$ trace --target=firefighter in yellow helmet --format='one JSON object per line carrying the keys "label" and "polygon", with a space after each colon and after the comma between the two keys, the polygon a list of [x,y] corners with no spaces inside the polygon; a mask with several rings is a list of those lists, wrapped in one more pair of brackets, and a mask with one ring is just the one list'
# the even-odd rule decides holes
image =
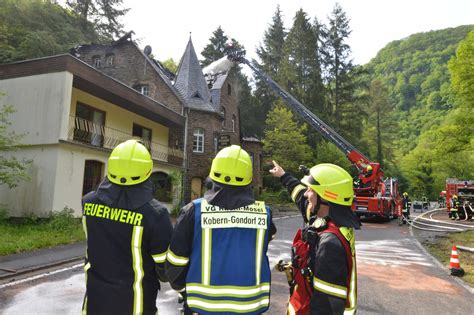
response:
{"label": "firefighter in yellow helmet", "polygon": [[268,244],[276,230],[272,221],[270,210],[263,202],[255,200],[252,188],[252,162],[248,153],[239,146],[233,145],[220,150],[213,160],[209,175],[211,185],[202,198],[194,200],[182,208],[175,226],[167,257],[167,273],[171,286],[183,295],[185,301],[184,314],[260,314],[268,310],[270,291],[270,269],[267,254]]}
{"label": "firefighter in yellow helmet", "polygon": [[[360,229],[360,221],[351,209],[354,194],[353,189],[353,182],[349,173],[337,165],[326,163],[317,165],[309,169],[303,168],[305,175],[300,181],[285,171],[277,162],[273,161],[273,169],[269,170],[274,177],[279,177],[283,185],[288,189],[292,199],[301,211],[306,227],[303,231],[303,239],[309,244],[311,253],[309,266],[311,271],[309,279],[310,283],[313,288],[309,306],[311,314],[356,314],[356,262],[354,229]],[[290,299],[288,314],[294,314],[295,308],[303,301],[297,301],[293,306],[291,296]]]}
{"label": "firefighter in yellow helmet", "polygon": [[108,160],[107,175],[96,190],[88,193],[82,198],[83,222],[87,240],[85,264],[86,284],[86,291],[83,303],[83,313],[92,314],[157,314],[156,300],[161,281],[165,281],[165,264],[167,249],[171,238],[172,226],[167,209],[154,199],[153,185],[149,178],[152,172],[153,162],[147,148],[136,140],[129,140],[118,145],[112,152]]}
{"label": "firefighter in yellow helmet", "polygon": [[452,198],[450,208],[450,216],[451,220],[460,220],[459,214],[458,213],[458,209],[461,205],[457,195],[453,195]]}
{"label": "firefighter in yellow helmet", "polygon": [[402,219],[403,224],[406,224],[410,221],[408,221],[410,218],[410,211],[411,205],[409,197],[409,194],[406,192],[403,193],[402,204],[402,209],[403,221]]}

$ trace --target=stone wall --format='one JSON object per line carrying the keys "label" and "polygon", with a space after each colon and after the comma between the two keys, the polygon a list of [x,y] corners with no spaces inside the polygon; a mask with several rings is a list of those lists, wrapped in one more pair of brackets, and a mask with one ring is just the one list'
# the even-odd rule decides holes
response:
{"label": "stone wall", "polygon": [[[130,87],[135,87],[141,85],[149,85],[149,97],[179,113],[182,113],[182,103],[160,75],[158,75],[152,65],[133,43],[129,41],[113,45],[85,45],[77,49],[79,54],[78,58]],[[94,64],[97,57],[100,61],[100,67]],[[108,63],[111,59],[111,64]]]}
{"label": "stone wall", "polygon": [[263,158],[263,147],[261,141],[246,141],[245,138],[242,141],[242,147],[251,155],[253,162],[253,185],[257,193],[261,193],[263,186],[263,182],[262,178],[263,174],[263,167],[264,163]]}

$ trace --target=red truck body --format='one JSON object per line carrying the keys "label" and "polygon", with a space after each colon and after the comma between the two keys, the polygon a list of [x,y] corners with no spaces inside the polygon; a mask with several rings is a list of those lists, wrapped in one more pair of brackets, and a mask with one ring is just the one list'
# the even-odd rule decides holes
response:
{"label": "red truck body", "polygon": [[446,205],[448,212],[450,211],[453,206],[453,196],[456,195],[459,201],[458,213],[461,219],[465,219],[467,215],[467,217],[471,219],[473,215],[474,201],[474,181],[470,180],[460,180],[453,178],[448,178],[446,181],[445,198],[446,196]]}

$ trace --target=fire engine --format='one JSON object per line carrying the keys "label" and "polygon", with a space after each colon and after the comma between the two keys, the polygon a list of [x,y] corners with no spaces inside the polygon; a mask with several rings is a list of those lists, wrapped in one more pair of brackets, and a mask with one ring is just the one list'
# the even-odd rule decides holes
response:
{"label": "fire engine", "polygon": [[398,188],[398,181],[393,178],[384,178],[384,174],[379,163],[370,161],[367,157],[357,150],[345,139],[281,87],[267,75],[256,66],[256,62],[251,63],[246,59],[244,50],[233,49],[227,56],[216,61],[202,70],[206,74],[214,74],[219,71],[224,71],[229,69],[235,63],[239,63],[246,64],[252,71],[281,97],[289,107],[304,119],[311,127],[317,131],[328,141],[332,143],[341,150],[358,170],[358,185],[354,188],[355,192],[354,202],[352,208],[358,216],[372,217],[376,217],[388,220],[395,218],[401,215],[402,203]]}
{"label": "fire engine", "polygon": [[455,194],[458,198],[459,203],[458,212],[460,219],[472,219],[474,212],[474,181],[468,180],[460,180],[453,178],[448,178],[446,181],[446,187],[445,191],[446,203],[447,210],[450,211],[453,206],[453,197]]}

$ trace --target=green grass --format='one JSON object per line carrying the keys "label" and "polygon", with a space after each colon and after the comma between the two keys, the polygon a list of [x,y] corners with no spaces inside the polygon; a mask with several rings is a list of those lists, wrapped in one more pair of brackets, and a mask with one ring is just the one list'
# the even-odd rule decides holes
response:
{"label": "green grass", "polygon": [[82,227],[81,220],[73,217],[71,209],[64,209],[62,212],[55,213],[46,219],[31,218],[17,219],[8,219],[0,220],[0,252],[0,256],[18,253],[42,248],[46,248],[58,245],[73,243],[79,241],[84,240],[85,236]]}
{"label": "green grass", "polygon": [[[440,261],[444,265],[449,269],[450,256],[453,245],[474,248],[474,231],[468,231],[470,232],[452,233],[445,237],[438,237],[435,243],[426,243],[424,244],[430,253]],[[474,253],[458,250],[458,253],[460,262],[460,266],[465,270],[465,275],[461,278],[466,282],[474,285]]]}

